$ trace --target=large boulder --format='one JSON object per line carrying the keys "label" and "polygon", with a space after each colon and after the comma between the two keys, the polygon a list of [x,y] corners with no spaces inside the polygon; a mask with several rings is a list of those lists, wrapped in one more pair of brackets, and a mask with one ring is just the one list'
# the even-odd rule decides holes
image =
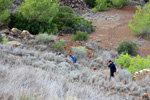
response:
{"label": "large boulder", "polygon": [[20,35],[22,31],[21,31],[16,28],[12,28],[11,31],[14,35],[19,36],[20,36]]}
{"label": "large boulder", "polygon": [[34,36],[30,34],[27,30],[23,30],[21,34],[21,36],[25,39],[30,39],[34,38]]}

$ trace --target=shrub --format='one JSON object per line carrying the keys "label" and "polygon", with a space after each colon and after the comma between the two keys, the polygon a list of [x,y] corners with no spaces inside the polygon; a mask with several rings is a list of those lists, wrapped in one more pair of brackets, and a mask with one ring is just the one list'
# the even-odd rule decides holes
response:
{"label": "shrub", "polygon": [[96,5],[93,10],[94,12],[101,11],[109,10],[110,7],[118,8],[118,9],[123,7],[125,5],[129,3],[129,0],[96,0]]}
{"label": "shrub", "polygon": [[56,24],[59,30],[63,29],[61,28],[65,26],[66,27],[68,27],[73,28],[74,26],[74,24],[76,20],[76,16],[74,14],[70,13],[58,13],[54,18],[52,22]]}
{"label": "shrub", "polygon": [[78,58],[82,58],[86,57],[87,53],[86,48],[82,46],[78,46],[80,47],[72,47],[72,54],[76,56]]}
{"label": "shrub", "polygon": [[138,71],[149,68],[150,66],[150,56],[147,57],[147,59],[141,58],[138,54],[137,57],[131,58],[130,55],[126,54],[127,55],[121,55],[121,57],[120,58],[115,60],[117,64],[120,64],[122,68],[127,68],[127,70],[133,74]]}
{"label": "shrub", "polygon": [[88,40],[89,36],[90,35],[86,32],[77,31],[76,35],[72,35],[72,39],[76,41],[84,41]]}
{"label": "shrub", "polygon": [[118,82],[119,81],[125,82],[123,83],[126,84],[132,81],[132,75],[129,71],[125,70],[120,70],[117,75]]}
{"label": "shrub", "polygon": [[36,38],[38,41],[42,41],[47,44],[51,42],[53,40],[53,36],[51,35],[49,35],[46,33],[43,34],[41,33],[37,35]]}
{"label": "shrub", "polygon": [[131,55],[136,55],[138,50],[137,44],[131,41],[127,40],[125,41],[124,41],[120,44],[116,50],[119,52],[117,53],[127,53]]}
{"label": "shrub", "polygon": [[7,38],[3,38],[3,41],[1,43],[5,44],[9,41],[8,40]]}
{"label": "shrub", "polygon": [[0,0],[0,22],[2,22],[2,24],[3,24],[9,21],[8,16],[9,18],[10,12],[9,14],[8,7],[9,9],[12,5],[12,1],[8,0]]}
{"label": "shrub", "polygon": [[57,26],[59,30],[63,30],[65,34],[66,33],[75,33],[77,31],[88,31],[86,32],[90,33],[94,31],[93,25],[92,27],[92,22],[90,21],[88,21],[83,18],[79,17],[74,14],[70,13],[58,13],[54,18],[52,22],[57,25]]}
{"label": "shrub", "polygon": [[130,21],[128,25],[130,29],[131,29],[133,34],[145,34],[150,35],[150,3],[148,4],[146,4],[143,8],[143,9],[139,6],[137,11],[136,12],[133,17],[133,20]]}
{"label": "shrub", "polygon": [[48,21],[47,23],[47,21],[43,22],[40,22],[31,20],[27,20],[22,14],[23,13],[11,13],[10,18],[9,27],[11,28],[16,27],[21,30],[27,30],[31,33],[34,34],[41,33],[39,32],[43,33],[46,32],[50,34],[50,33],[55,34],[57,33],[57,29],[56,25]]}
{"label": "shrub", "polygon": [[94,12],[101,11],[109,10],[107,3],[107,0],[96,0],[96,5],[93,9]]}
{"label": "shrub", "polygon": [[36,97],[32,95],[30,96],[22,95],[19,100],[38,100],[37,97]]}
{"label": "shrub", "polygon": [[44,22],[48,21],[58,13],[58,0],[26,0],[23,2],[22,3],[19,8],[19,10],[23,15],[23,16],[29,20],[31,20],[39,22]]}
{"label": "shrub", "polygon": [[3,40],[3,38],[0,32],[0,44]]}
{"label": "shrub", "polygon": [[62,40],[60,40],[54,44],[55,49],[58,51],[63,51],[63,47],[65,46],[65,42]]}
{"label": "shrub", "polygon": [[94,31],[95,31],[95,30],[92,24],[92,21],[88,21],[82,18],[79,18],[75,23],[74,29],[77,31],[81,31],[85,32],[90,33]]}
{"label": "shrub", "polygon": [[125,5],[129,3],[129,0],[111,0],[113,7],[117,8],[117,9],[121,8]]}
{"label": "shrub", "polygon": [[148,69],[150,66],[150,56],[147,57],[147,59],[142,58],[138,55],[137,57],[131,58],[130,64],[129,68],[126,69],[131,72],[133,74],[138,71],[145,69]]}
{"label": "shrub", "polygon": [[92,7],[96,6],[95,5],[95,1],[97,0],[84,0],[86,3],[87,4]]}
{"label": "shrub", "polygon": [[71,7],[67,6],[59,6],[58,9],[59,9],[59,13],[70,13],[75,14]]}
{"label": "shrub", "polygon": [[128,68],[130,65],[131,58],[130,55],[126,54],[126,55],[121,54],[119,58],[117,59],[115,59],[115,63],[120,65],[122,69],[123,68]]}

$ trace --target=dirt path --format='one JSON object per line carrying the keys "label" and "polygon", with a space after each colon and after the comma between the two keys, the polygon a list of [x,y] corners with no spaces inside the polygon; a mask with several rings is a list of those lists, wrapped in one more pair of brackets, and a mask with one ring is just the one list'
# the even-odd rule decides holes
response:
{"label": "dirt path", "polygon": [[131,19],[132,19],[135,12],[136,8],[129,5],[128,5],[123,8],[119,10],[115,9],[111,9],[108,11],[103,12],[99,12],[100,15],[103,15],[100,18],[96,19],[93,21],[93,25],[97,26],[97,28],[95,32],[90,36],[90,40],[96,42],[97,44],[102,46],[106,48],[110,48],[115,49],[122,41],[127,40],[137,41],[140,45],[141,44],[143,45],[139,46],[140,50],[139,51],[142,56],[147,57],[145,56],[150,55],[150,41],[148,41],[137,36],[130,34],[133,32],[129,29],[128,24]]}

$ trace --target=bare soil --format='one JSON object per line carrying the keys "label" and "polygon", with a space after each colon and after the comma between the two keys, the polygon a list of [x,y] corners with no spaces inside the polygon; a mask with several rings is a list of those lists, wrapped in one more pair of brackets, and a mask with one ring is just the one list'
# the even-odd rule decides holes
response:
{"label": "bare soil", "polygon": [[142,38],[139,36],[132,35],[132,32],[128,26],[129,21],[132,19],[133,19],[133,15],[136,13],[134,12],[138,9],[135,7],[133,7],[129,5],[126,6],[119,10],[117,9],[113,9],[113,8],[108,11],[103,12],[99,12],[99,14],[105,15],[106,14],[110,16],[116,16],[116,18],[118,17],[118,19],[106,19],[108,18],[106,17],[105,16],[103,20],[99,19],[93,21],[93,25],[97,26],[97,28],[95,32],[91,34],[90,39],[91,41],[95,41],[100,40],[103,42],[97,42],[98,45],[100,45],[105,48],[109,48],[113,49],[117,48],[117,47],[122,41],[126,40],[130,40],[134,41],[135,40],[140,41],[144,41],[144,44],[141,46],[139,46],[139,52],[143,57],[147,57],[145,56],[150,55],[150,41]]}
{"label": "bare soil", "polygon": [[[132,32],[128,26],[129,21],[132,19],[133,19],[133,15],[134,15],[137,9],[138,8],[128,5],[126,6],[125,6],[121,9],[115,9],[111,8],[109,11],[99,12],[99,15],[103,15],[103,17],[101,18],[93,18],[93,24],[96,28],[95,32],[94,32],[90,35],[90,39],[89,40],[96,43],[97,44],[107,49],[116,49],[120,43],[124,41],[125,40],[129,40],[136,41],[141,42],[139,41],[145,42],[140,46],[139,47],[139,54],[144,57],[147,57],[147,55],[150,55],[150,40],[147,40],[145,39],[141,36],[133,35]],[[60,36],[59,39],[63,39],[67,41],[68,41],[65,48],[64,48],[70,55],[71,51],[71,47],[76,46],[85,46],[84,43],[76,42],[71,40],[71,36],[69,35],[63,35],[65,36]],[[90,58],[94,56],[94,51],[87,49],[88,51],[88,57],[90,57]],[[97,42],[97,41],[101,41],[102,42]]]}

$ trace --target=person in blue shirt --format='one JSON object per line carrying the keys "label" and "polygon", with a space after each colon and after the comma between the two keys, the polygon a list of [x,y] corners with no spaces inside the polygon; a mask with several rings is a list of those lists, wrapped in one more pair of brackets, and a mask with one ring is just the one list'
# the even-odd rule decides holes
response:
{"label": "person in blue shirt", "polygon": [[108,66],[110,69],[110,81],[112,76],[113,78],[114,76],[114,72],[116,72],[116,67],[114,63],[110,60],[109,61],[109,65]]}
{"label": "person in blue shirt", "polygon": [[74,56],[70,55],[71,59],[72,59],[73,63],[76,63],[77,60],[76,59]]}

